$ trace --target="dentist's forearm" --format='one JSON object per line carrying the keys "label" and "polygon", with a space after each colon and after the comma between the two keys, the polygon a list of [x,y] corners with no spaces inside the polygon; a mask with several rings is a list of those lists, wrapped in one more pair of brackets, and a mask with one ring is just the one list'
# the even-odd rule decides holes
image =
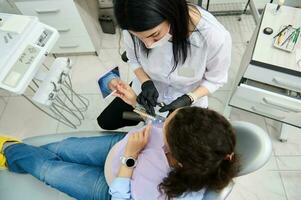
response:
{"label": "dentist's forearm", "polygon": [[201,97],[209,95],[209,90],[205,87],[201,86],[199,87],[193,91],[192,92],[194,95],[195,96],[198,98],[202,98]]}
{"label": "dentist's forearm", "polygon": [[134,71],[134,72],[141,84],[148,80],[150,80],[150,78],[145,72],[142,67],[139,68]]}
{"label": "dentist's forearm", "polygon": [[138,102],[136,100],[130,105],[134,108],[137,106]]}

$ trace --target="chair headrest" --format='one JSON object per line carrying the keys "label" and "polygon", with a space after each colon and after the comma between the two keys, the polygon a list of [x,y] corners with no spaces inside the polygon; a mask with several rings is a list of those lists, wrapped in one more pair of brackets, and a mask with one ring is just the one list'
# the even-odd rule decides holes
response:
{"label": "chair headrest", "polygon": [[237,139],[235,151],[240,157],[241,164],[241,168],[238,176],[244,175],[255,171],[262,167],[267,163],[271,156],[272,150],[272,145],[271,140],[267,133],[261,128],[251,123],[247,122],[239,121],[231,122],[236,132],[236,139]]}

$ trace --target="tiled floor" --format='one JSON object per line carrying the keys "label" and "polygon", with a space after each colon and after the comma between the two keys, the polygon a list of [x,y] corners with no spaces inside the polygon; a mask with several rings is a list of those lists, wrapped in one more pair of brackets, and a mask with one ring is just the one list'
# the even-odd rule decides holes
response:
{"label": "tiled floor", "polygon": [[[119,45],[119,35],[104,35],[102,42],[102,47],[99,51],[99,57],[93,56],[79,56],[71,57],[73,61],[73,68],[71,74],[74,89],[88,99],[90,102],[89,108],[85,114],[85,119],[79,127],[75,130],[46,116],[34,107],[27,101],[23,97],[12,95],[4,91],[0,91],[0,132],[16,136],[23,138],[37,135],[89,130],[100,130],[97,124],[96,119],[99,114],[106,106],[111,101],[104,101],[99,93],[97,83],[98,77],[105,73],[109,66],[120,65],[122,79],[128,82],[132,80],[133,74],[127,65],[120,60],[120,52],[122,52],[123,44]],[[230,118],[233,120],[240,120],[252,122],[263,128],[270,136],[273,142],[273,155],[267,165],[257,172],[236,179],[236,184],[228,200],[301,200],[301,191],[299,188],[301,181],[301,129],[292,129],[289,133],[287,143],[280,143],[277,139],[279,134],[280,126],[277,122],[239,110],[233,109]],[[222,88],[209,97],[209,107],[218,111],[223,112],[225,105],[225,100],[229,97],[237,72],[244,51],[255,27],[254,23],[251,16],[242,16],[241,22],[237,16],[231,16],[227,17],[217,17],[232,34],[233,42],[232,64],[229,73],[229,82]],[[50,63],[53,58],[49,58],[45,63]],[[120,50],[117,48],[121,46]]]}
{"label": "tiled floor", "polygon": [[301,135],[301,129],[294,129],[289,132],[289,138],[287,143],[282,143],[278,141],[280,123],[240,110],[233,109],[231,115],[231,120],[241,120],[250,122],[256,124],[262,128],[268,133],[272,140],[273,146],[273,151],[271,159],[266,166],[254,173],[236,179],[236,184],[229,198],[231,200],[268,200],[272,199],[283,200],[297,200],[301,199],[301,194],[297,187],[301,181],[301,160],[300,151],[301,141],[300,143]]}

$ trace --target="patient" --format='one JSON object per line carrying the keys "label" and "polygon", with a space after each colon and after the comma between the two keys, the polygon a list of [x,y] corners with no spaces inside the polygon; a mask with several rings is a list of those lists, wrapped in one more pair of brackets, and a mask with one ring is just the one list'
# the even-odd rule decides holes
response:
{"label": "patient", "polygon": [[[81,200],[145,200],[166,199],[201,200],[206,189],[219,190],[225,187],[238,172],[238,161],[237,156],[234,152],[235,144],[235,137],[233,129],[228,121],[222,116],[214,111],[196,107],[184,107],[170,114],[162,126],[149,124],[141,129],[131,131],[127,134],[111,134],[97,137],[79,138],[71,138],[58,142],[36,147],[19,142],[17,139],[9,137],[0,137],[0,166],[7,167],[11,172],[22,173],[29,173],[46,184],[63,192],[74,198]],[[127,84],[120,82],[117,87],[118,91],[118,96],[128,103],[134,106],[136,102],[136,95]]]}

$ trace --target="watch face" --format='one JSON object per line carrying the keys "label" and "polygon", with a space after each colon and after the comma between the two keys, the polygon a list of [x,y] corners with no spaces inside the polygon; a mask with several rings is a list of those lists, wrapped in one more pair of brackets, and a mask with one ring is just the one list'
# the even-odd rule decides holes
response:
{"label": "watch face", "polygon": [[127,158],[126,165],[128,167],[133,167],[135,164],[135,160],[131,158],[129,158],[128,160]]}

